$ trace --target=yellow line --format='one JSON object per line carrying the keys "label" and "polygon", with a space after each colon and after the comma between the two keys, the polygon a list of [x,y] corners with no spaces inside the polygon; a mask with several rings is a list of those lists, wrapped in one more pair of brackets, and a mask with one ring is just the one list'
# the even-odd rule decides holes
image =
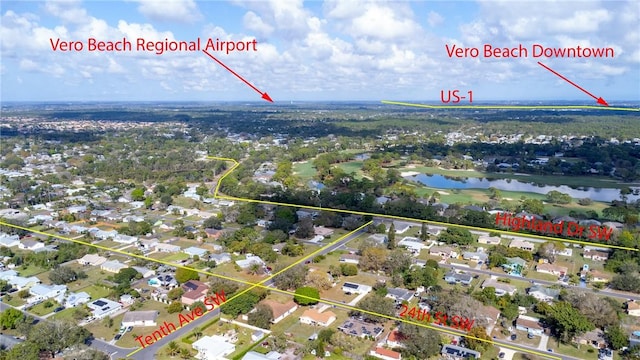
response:
{"label": "yellow line", "polygon": [[[328,208],[323,208],[314,206],[284,203],[262,200],[235,197],[223,195],[219,195],[219,188],[221,181],[235,169],[239,164],[236,160],[226,159],[234,162],[234,166],[226,173],[219,180],[214,193],[214,198],[240,201],[292,207],[323,211],[332,211],[336,212],[393,219],[414,222],[424,223],[441,226],[462,228],[470,230],[490,232],[495,232],[508,235],[518,236],[538,239],[552,241],[566,242],[576,244],[624,250],[633,251],[640,251],[640,249],[600,243],[553,237],[541,235],[522,233],[504,230],[486,228],[457,224],[420,219],[392,215],[364,212],[351,210]],[[207,157],[218,160],[225,158],[220,158],[212,156]]]}
{"label": "yellow line", "polygon": [[[235,299],[268,281],[279,275],[284,272],[300,264],[308,259],[313,257],[317,254],[326,249],[332,246],[338,242],[359,231],[367,226],[373,222],[371,221],[342,236],[330,243],[323,247],[318,249],[312,253],[305,256],[286,267],[259,282],[254,284],[246,289],[234,295],[225,301],[225,303],[231,302]],[[126,355],[129,357],[146,347],[140,347]],[[184,325],[182,325],[177,329],[179,329]],[[270,287],[266,287],[270,289]]]}
{"label": "yellow line", "polygon": [[[61,236],[57,234],[53,234],[16,225],[0,221],[0,225],[4,225],[18,229],[28,231],[37,234],[48,236],[83,245],[89,246],[119,254],[162,264],[177,268],[181,268],[198,272],[203,274],[241,283],[255,287],[263,288],[272,291],[292,296],[296,296],[313,300],[318,300],[324,303],[347,309],[385,318],[391,320],[398,321],[430,329],[456,336],[464,335],[469,338],[494,345],[504,347],[545,357],[556,360],[561,360],[561,357],[552,356],[547,353],[534,350],[520,348],[512,345],[497,343],[491,340],[483,339],[467,335],[462,331],[454,331],[432,325],[415,322],[401,318],[376,313],[327,299],[317,299],[302,295],[292,292],[266,286],[259,283],[254,283],[226,276],[165,261],[131,253],[122,250],[110,248],[103,246]],[[128,356],[142,349],[141,348],[127,355]]]}
{"label": "yellow line", "polygon": [[537,106],[533,105],[434,105],[411,103],[394,101],[382,100],[381,103],[392,105],[397,105],[415,107],[433,109],[585,109],[606,110],[629,111],[640,111],[640,109],[636,108],[608,107],[604,106],[576,105],[563,106],[561,105],[541,105]]}

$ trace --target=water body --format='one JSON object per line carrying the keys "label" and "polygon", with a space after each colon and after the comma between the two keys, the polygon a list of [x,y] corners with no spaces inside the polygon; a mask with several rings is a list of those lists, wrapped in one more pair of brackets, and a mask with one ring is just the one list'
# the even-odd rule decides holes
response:
{"label": "water body", "polygon": [[[406,178],[419,182],[424,185],[429,187],[441,189],[487,189],[490,187],[505,191],[530,192],[544,195],[553,190],[568,194],[574,199],[585,198],[589,198],[595,201],[602,201],[606,202],[614,200],[620,200],[620,190],[613,188],[605,188],[583,187],[574,188],[564,185],[558,186],[546,185],[542,185],[510,179],[465,178],[453,178],[440,175],[434,175],[420,174]],[[635,200],[640,199],[640,195],[632,195],[628,195],[628,200]],[[631,188],[631,190],[640,190],[640,188]]]}

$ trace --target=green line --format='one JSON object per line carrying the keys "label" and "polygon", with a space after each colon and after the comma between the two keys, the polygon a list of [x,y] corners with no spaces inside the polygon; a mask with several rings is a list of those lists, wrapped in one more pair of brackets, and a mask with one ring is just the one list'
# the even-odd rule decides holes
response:
{"label": "green line", "polygon": [[406,106],[423,108],[434,109],[524,109],[577,109],[609,110],[622,111],[640,111],[639,108],[608,107],[602,106],[576,105],[563,106],[561,105],[433,105],[412,103],[383,100],[381,102],[384,104]]}

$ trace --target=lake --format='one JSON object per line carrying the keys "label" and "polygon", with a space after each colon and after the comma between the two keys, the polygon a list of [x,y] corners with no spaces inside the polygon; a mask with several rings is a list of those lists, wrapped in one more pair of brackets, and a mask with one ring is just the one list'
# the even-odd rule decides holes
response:
{"label": "lake", "polygon": [[[441,189],[486,189],[493,187],[500,190],[509,191],[538,193],[543,195],[553,190],[570,195],[573,199],[585,198],[589,198],[595,201],[602,201],[606,202],[614,200],[620,200],[620,190],[613,188],[605,188],[583,187],[574,188],[564,185],[559,186],[541,185],[510,179],[463,178],[453,178],[440,175],[419,174],[407,177],[407,179],[419,182],[424,185],[429,187]],[[628,196],[628,200],[635,200],[640,199],[640,195],[634,195],[632,194]],[[640,188],[630,188],[633,190],[639,190]]]}

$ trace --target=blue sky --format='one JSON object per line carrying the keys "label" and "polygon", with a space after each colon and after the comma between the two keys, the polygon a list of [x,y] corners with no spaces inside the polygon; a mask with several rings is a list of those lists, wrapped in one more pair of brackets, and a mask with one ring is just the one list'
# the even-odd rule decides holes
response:
{"label": "blue sky", "polygon": [[[562,100],[591,101],[589,97],[537,65],[541,61],[594,94],[609,101],[640,100],[640,6],[636,0],[620,1],[404,1],[398,2],[353,0],[301,1],[297,0],[233,1],[83,1],[3,1],[1,8],[0,49],[1,101],[77,101],[166,100],[194,101],[259,100],[261,96],[200,52],[167,53],[160,56],[144,52],[66,53],[52,51],[49,38],[87,42],[88,36],[112,42],[125,37],[135,43],[135,38],[191,40],[209,37],[235,41],[257,39],[258,52],[214,55],[276,101],[309,100],[439,100],[441,90],[458,89],[464,92],[472,89],[475,102],[498,100]],[[608,59],[543,58],[503,59],[449,59],[444,44],[481,48],[485,44],[501,47],[522,45],[528,47],[536,43],[549,47],[614,47],[616,56]]]}

